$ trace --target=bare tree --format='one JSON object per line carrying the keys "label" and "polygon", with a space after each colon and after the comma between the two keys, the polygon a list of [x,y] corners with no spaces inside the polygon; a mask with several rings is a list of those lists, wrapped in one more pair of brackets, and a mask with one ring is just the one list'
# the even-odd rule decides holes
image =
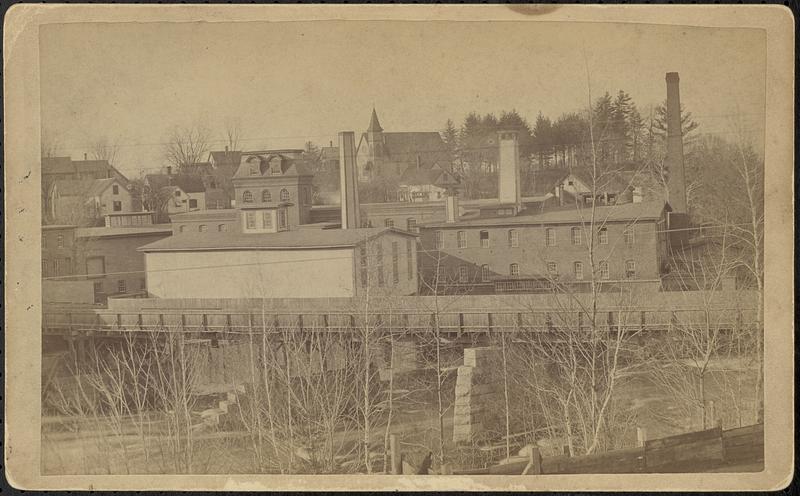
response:
{"label": "bare tree", "polygon": [[209,148],[210,140],[210,131],[202,123],[191,127],[182,127],[176,126],[170,131],[163,149],[163,155],[166,162],[179,170],[186,169],[197,163],[202,162]]}
{"label": "bare tree", "polygon": [[116,141],[111,141],[106,137],[104,136],[95,141],[92,145],[91,154],[92,159],[97,160],[106,160],[110,165],[115,165],[117,161],[120,149],[120,144]]}
{"label": "bare tree", "polygon": [[228,151],[239,151],[241,138],[241,119],[237,117],[235,118],[227,118],[225,124],[225,141]]}

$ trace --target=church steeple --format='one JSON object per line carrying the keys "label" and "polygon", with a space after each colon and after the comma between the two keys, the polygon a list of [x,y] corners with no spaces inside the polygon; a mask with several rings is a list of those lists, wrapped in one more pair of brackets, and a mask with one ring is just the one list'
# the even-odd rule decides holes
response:
{"label": "church steeple", "polygon": [[380,125],[376,111],[374,107],[373,108],[369,126],[366,132],[373,133],[379,133],[383,131]]}

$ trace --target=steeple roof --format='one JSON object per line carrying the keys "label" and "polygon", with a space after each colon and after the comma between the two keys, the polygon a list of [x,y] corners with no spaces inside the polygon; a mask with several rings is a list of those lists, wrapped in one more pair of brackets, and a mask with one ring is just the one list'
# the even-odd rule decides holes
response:
{"label": "steeple roof", "polygon": [[374,108],[373,108],[369,126],[366,132],[382,132],[383,130],[380,125],[377,114]]}

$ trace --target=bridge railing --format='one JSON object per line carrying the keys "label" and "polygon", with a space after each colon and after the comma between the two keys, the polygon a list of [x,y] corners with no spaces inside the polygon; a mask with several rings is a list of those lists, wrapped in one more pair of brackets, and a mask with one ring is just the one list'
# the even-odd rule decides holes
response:
{"label": "bridge railing", "polygon": [[[507,331],[550,331],[558,329],[591,329],[590,316],[585,312],[574,310],[546,309],[531,311],[446,311],[435,313],[416,310],[408,312],[381,312],[377,309],[365,318],[364,313],[339,311],[329,312],[318,311],[290,312],[237,312],[192,310],[123,312],[111,312],[105,309],[93,310],[74,311],[44,311],[42,324],[44,332],[98,331],[117,332],[183,330],[189,332],[221,332],[244,334],[266,330],[308,330],[351,331],[367,326],[423,331],[433,329],[437,322],[440,330],[453,333]],[[670,310],[601,310],[596,315],[595,328],[603,329],[662,330],[709,327],[719,329],[735,329],[754,325],[757,321],[754,309],[716,308],[711,310],[686,309]]]}

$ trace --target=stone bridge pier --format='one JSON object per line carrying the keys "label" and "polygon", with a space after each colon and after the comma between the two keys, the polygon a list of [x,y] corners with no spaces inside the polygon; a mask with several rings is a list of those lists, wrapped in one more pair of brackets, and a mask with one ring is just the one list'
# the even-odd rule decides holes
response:
{"label": "stone bridge pier", "polygon": [[457,444],[470,443],[482,435],[489,435],[500,432],[503,416],[503,386],[501,372],[502,368],[499,348],[495,347],[464,348],[464,365],[458,367],[456,383],[454,413],[453,442]]}

